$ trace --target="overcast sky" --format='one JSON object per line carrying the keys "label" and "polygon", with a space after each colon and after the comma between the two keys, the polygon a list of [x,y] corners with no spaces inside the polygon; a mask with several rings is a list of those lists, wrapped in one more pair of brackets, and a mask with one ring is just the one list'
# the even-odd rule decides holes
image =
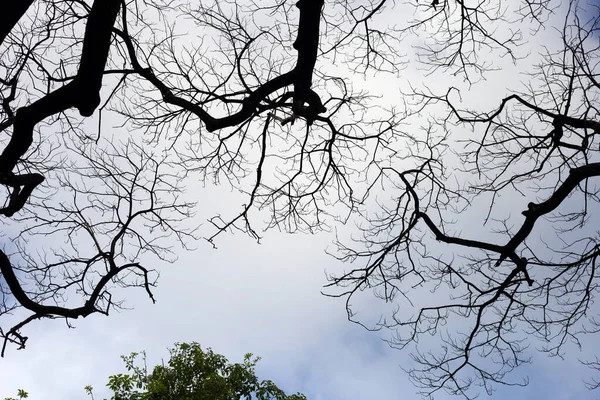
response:
{"label": "overcast sky", "polygon": [[[311,400],[345,400],[420,399],[401,367],[410,365],[409,353],[391,349],[382,339],[388,338],[389,332],[370,332],[347,321],[343,300],[324,297],[321,293],[326,282],[324,270],[331,273],[347,268],[324,252],[333,240],[333,233],[326,232],[315,235],[288,234],[271,231],[264,234],[261,245],[243,235],[224,235],[219,238],[217,250],[201,241],[196,251],[180,253],[178,262],[171,265],[157,265],[161,275],[155,294],[158,303],[153,305],[142,290],[122,290],[118,292],[131,309],[113,313],[108,317],[97,315],[73,322],[75,329],[70,329],[61,321],[40,321],[29,324],[25,334],[30,337],[26,349],[18,351],[12,346],[0,363],[0,398],[16,395],[17,388],[28,391],[32,400],[85,399],[84,385],[93,385],[96,400],[110,396],[105,387],[109,375],[126,371],[119,356],[134,351],[146,350],[150,367],[168,357],[167,348],[178,342],[196,341],[238,363],[248,351],[262,358],[257,368],[260,379],[270,379],[288,393],[302,392]],[[499,388],[493,399],[598,399],[599,393],[585,390],[582,380],[590,377],[590,371],[577,361],[600,353],[600,345],[588,339],[582,354],[574,347],[564,360],[552,359],[531,349],[534,364],[520,368],[514,378],[528,376],[531,382],[527,388]],[[204,208],[210,208],[213,214],[236,203],[237,196],[226,190],[205,190],[194,188],[195,194]],[[470,101],[495,103],[505,92],[498,79],[494,84],[496,97],[482,95],[490,89],[474,89]],[[362,296],[357,307],[364,313],[376,318],[384,306],[372,297]],[[435,399],[451,398],[444,393],[439,393]],[[510,76],[511,70],[503,72]]]}
{"label": "overcast sky", "polygon": [[[76,329],[68,329],[61,321],[33,323],[27,332],[30,337],[26,350],[17,351],[12,347],[5,358],[0,360],[0,397],[15,395],[18,388],[27,389],[32,400],[74,399],[86,398],[83,387],[91,383],[98,398],[109,395],[104,386],[109,375],[125,371],[119,356],[134,351],[147,350],[149,366],[168,356],[167,348],[175,342],[196,341],[238,363],[247,351],[262,356],[257,372],[262,379],[271,379],[289,393],[299,391],[317,400],[419,399],[399,365],[408,365],[408,354],[393,350],[380,340],[381,334],[368,332],[346,320],[342,301],[321,296],[325,268],[332,271],[341,267],[321,250],[332,240],[327,234],[313,236],[276,234],[266,234],[264,243],[259,245],[244,237],[231,237],[223,240],[217,251],[203,245],[197,252],[182,254],[179,263],[161,269],[160,285],[156,291],[157,304],[153,305],[140,291],[126,293],[127,303],[136,309],[105,316],[96,315],[74,322]],[[525,369],[531,380],[529,387],[500,389],[493,399],[593,399],[597,395],[584,389],[581,380],[590,373],[576,362],[583,354],[573,353],[563,363],[532,352],[535,364]],[[372,300],[373,311],[378,309],[377,303]],[[450,398],[442,393],[437,399]]]}

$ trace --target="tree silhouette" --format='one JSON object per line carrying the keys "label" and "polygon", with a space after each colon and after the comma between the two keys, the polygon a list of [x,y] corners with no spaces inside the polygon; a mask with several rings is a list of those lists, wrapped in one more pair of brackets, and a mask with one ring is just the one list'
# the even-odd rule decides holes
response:
{"label": "tree silhouette", "polygon": [[[139,286],[151,294],[156,275],[140,263],[143,253],[161,260],[173,260],[175,243],[187,248],[200,238],[190,220],[196,200],[185,200],[184,179],[231,185],[248,199],[237,211],[212,217],[211,243],[223,232],[239,230],[259,240],[257,210],[268,210],[267,228],[310,232],[354,220],[363,236],[352,242],[340,241],[336,258],[357,264],[346,273],[331,275],[328,295],[346,297],[349,318],[358,322],[350,305],[355,293],[367,290],[402,307],[370,329],[393,328],[392,346],[404,348],[431,334],[443,343],[439,352],[415,350],[411,378],[430,395],[441,389],[470,398],[480,384],[490,393],[495,383],[515,384],[507,374],[526,360],[527,339],[537,335],[551,355],[559,355],[567,342],[598,328],[590,308],[595,294],[598,232],[589,223],[599,197],[593,178],[600,173],[598,154],[598,36],[600,21],[593,6],[524,0],[508,7],[503,3],[352,1],[222,1],[215,2],[39,0],[10,5],[0,17],[3,151],[0,155],[0,183],[7,188],[3,213],[10,238],[0,256],[1,317],[23,306],[31,315],[0,332],[4,340],[23,347],[27,338],[21,333],[26,324],[39,318],[75,318],[120,307],[112,295],[117,287]],[[463,106],[464,88],[476,87],[503,62],[522,63],[521,44],[562,15],[560,46],[546,47],[524,90],[499,96],[491,111]],[[401,95],[380,98],[376,87],[360,88],[360,77],[399,77],[414,64],[419,64],[432,84],[411,81]],[[523,207],[512,203],[509,216],[499,199],[526,199]],[[55,238],[54,244],[37,242],[43,237]],[[409,41],[415,54],[403,53]]]}
{"label": "tree silhouette", "polygon": [[[528,347],[534,342],[552,356],[562,356],[570,344],[580,345],[580,336],[599,331],[593,303],[597,290],[598,231],[591,226],[598,210],[598,188],[593,178],[600,175],[599,151],[598,74],[600,19],[596,10],[591,18],[573,3],[568,7],[558,49],[546,49],[523,90],[497,99],[498,106],[491,110],[464,109],[459,89],[424,88],[405,94],[414,113],[430,108],[446,109],[428,122],[411,155],[416,166],[404,169],[394,165],[383,167],[378,178],[393,194],[393,201],[376,214],[363,213],[361,246],[339,244],[339,259],[360,262],[363,266],[332,277],[330,286],[348,288],[332,296],[346,296],[349,319],[356,320],[350,302],[357,292],[369,289],[385,300],[398,302],[398,308],[369,329],[393,328],[392,347],[412,349],[416,367],[408,371],[413,382],[429,396],[440,390],[472,399],[480,385],[491,395],[495,384],[526,385],[528,380],[512,380],[509,373],[529,359]],[[415,343],[430,335],[443,342],[438,350],[421,351]],[[452,155],[444,157],[445,146],[451,147]],[[585,363],[597,368],[597,359]]]}

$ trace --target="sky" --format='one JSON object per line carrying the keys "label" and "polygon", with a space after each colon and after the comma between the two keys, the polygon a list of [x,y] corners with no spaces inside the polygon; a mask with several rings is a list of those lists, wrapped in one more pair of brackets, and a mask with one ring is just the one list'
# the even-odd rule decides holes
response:
{"label": "sky", "polygon": [[[27,390],[32,400],[68,399],[85,399],[84,385],[93,385],[96,400],[109,397],[106,386],[108,375],[125,372],[120,356],[135,351],[146,350],[149,367],[168,357],[167,349],[177,342],[195,341],[225,356],[232,362],[239,362],[248,351],[262,358],[257,367],[259,378],[272,380],[288,393],[302,392],[311,400],[347,400],[420,399],[401,367],[411,366],[409,353],[391,349],[383,340],[389,338],[389,332],[370,332],[346,319],[344,300],[322,296],[321,292],[327,282],[325,273],[339,272],[348,267],[325,253],[334,238],[334,231],[315,234],[288,234],[273,230],[264,233],[260,244],[245,235],[221,235],[215,248],[203,241],[198,242],[196,250],[179,253],[177,263],[157,265],[161,276],[154,294],[158,303],[153,304],[142,290],[122,290],[118,292],[130,309],[114,312],[109,316],[95,315],[72,322],[73,330],[60,320],[34,322],[27,327],[26,333],[30,338],[24,351],[11,348],[0,362],[0,398],[16,395],[17,388]],[[498,387],[493,399],[595,399],[599,394],[585,390],[582,380],[592,376],[577,360],[600,352],[600,345],[587,339],[584,353],[571,345],[563,360],[552,359],[531,349],[533,364],[519,368],[516,377],[529,376],[530,384],[525,388]],[[192,194],[198,197],[202,206],[214,214],[236,205],[240,195],[226,189],[192,187]],[[372,296],[361,296],[357,307],[366,315],[374,318],[387,307]],[[500,82],[508,82],[515,70],[507,63],[504,70],[490,76],[498,98],[505,94]],[[473,88],[468,101],[475,103],[496,102],[487,88]],[[542,33],[535,39],[541,43],[551,38]],[[352,225],[336,227],[341,231],[350,232]],[[435,399],[450,399],[445,393],[439,392]],[[196,218],[203,222],[204,214]],[[373,81],[362,83],[368,87]]]}
{"label": "sky", "polygon": [[[409,363],[408,354],[390,348],[380,339],[387,334],[369,332],[346,320],[343,302],[321,296],[325,268],[331,271],[341,267],[321,250],[332,240],[330,234],[309,235],[266,234],[262,245],[241,237],[229,237],[215,250],[207,246],[181,256],[179,262],[161,269],[160,284],[156,291],[157,304],[153,305],[143,293],[126,292],[127,304],[134,309],[105,316],[95,315],[72,322],[76,329],[69,329],[62,321],[43,321],[31,325],[27,332],[30,338],[25,350],[10,349],[0,363],[0,397],[14,395],[19,388],[27,390],[33,400],[72,399],[86,398],[83,386],[92,384],[98,400],[110,394],[104,386],[110,374],[126,372],[119,356],[146,349],[149,367],[169,358],[167,348],[176,342],[196,341],[235,362],[240,362],[247,351],[262,357],[256,370],[260,378],[272,380],[288,393],[301,392],[314,400],[420,399],[400,366]],[[493,399],[593,399],[595,395],[583,388],[581,379],[589,374],[576,360],[584,354],[576,352],[562,362],[535,355],[535,366],[527,368],[531,383],[527,388],[500,388]],[[375,311],[380,305],[371,299],[369,304]],[[450,399],[442,393],[437,399]]]}

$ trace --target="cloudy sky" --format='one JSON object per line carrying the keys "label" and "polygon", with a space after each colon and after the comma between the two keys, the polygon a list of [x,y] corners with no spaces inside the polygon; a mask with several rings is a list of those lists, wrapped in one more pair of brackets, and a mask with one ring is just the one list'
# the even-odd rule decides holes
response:
{"label": "cloudy sky", "polygon": [[[333,242],[333,231],[312,235],[289,234],[271,231],[264,234],[260,244],[243,235],[224,235],[219,238],[216,249],[202,241],[196,250],[179,254],[179,261],[171,265],[155,265],[161,275],[155,294],[158,303],[153,305],[142,290],[119,291],[131,309],[113,313],[108,317],[97,315],[73,322],[75,329],[70,329],[61,321],[41,321],[30,324],[24,333],[30,337],[26,350],[18,351],[10,347],[5,358],[0,359],[0,398],[15,396],[17,389],[26,389],[32,400],[85,399],[84,385],[93,385],[97,400],[110,396],[105,387],[109,375],[125,371],[119,356],[134,351],[146,350],[149,367],[168,357],[167,348],[178,342],[196,341],[235,362],[240,361],[248,351],[262,358],[257,369],[260,378],[272,380],[288,393],[303,392],[310,400],[347,400],[420,399],[401,367],[410,366],[410,354],[391,349],[382,339],[388,338],[389,332],[370,332],[347,321],[343,300],[324,297],[321,293],[326,282],[325,272],[336,273],[347,267],[326,254],[325,249]],[[590,371],[579,364],[578,359],[587,359],[600,348],[593,340],[587,340],[584,353],[573,347],[564,360],[550,359],[531,348],[532,364],[519,369],[515,378],[529,376],[530,384],[526,388],[498,387],[493,399],[594,399],[599,395],[585,389],[582,380],[590,377]],[[201,204],[215,213],[237,204],[237,196],[225,189],[218,190],[194,188]],[[357,305],[361,312],[376,318],[385,306],[373,297],[362,296]],[[495,98],[485,95],[489,87],[472,92],[471,101],[495,103]],[[494,85],[499,97],[505,94],[498,74]],[[542,43],[556,36],[541,34],[537,40]],[[444,393],[439,393],[435,399],[451,398]],[[515,72],[507,67],[505,77]]]}
{"label": "cloudy sky", "polygon": [[[26,389],[33,400],[73,399],[86,398],[83,387],[91,383],[98,398],[109,395],[105,387],[109,374],[125,372],[119,356],[140,350],[147,350],[149,366],[168,356],[167,348],[175,342],[196,341],[228,357],[230,361],[240,361],[247,351],[262,356],[258,371],[260,378],[273,380],[287,392],[303,392],[310,400],[420,399],[400,367],[410,362],[407,354],[391,349],[381,340],[382,334],[368,332],[346,320],[343,303],[338,300],[324,297],[319,293],[325,281],[323,271],[343,268],[322,251],[332,239],[327,233],[313,236],[266,233],[263,244],[258,244],[244,237],[227,237],[216,250],[204,245],[193,253],[182,254],[178,263],[161,269],[160,285],[156,291],[157,304],[153,305],[140,291],[127,293],[127,304],[136,308],[106,317],[98,315],[74,322],[76,329],[69,329],[60,321],[44,321],[31,325],[27,331],[30,340],[25,351],[10,350],[5,358],[0,360],[0,397],[14,395],[18,388]],[[583,389],[582,378],[590,375],[576,360],[585,354],[572,353],[562,362],[532,352],[534,364],[521,370],[528,374],[531,382],[527,388],[499,388],[493,399],[550,399],[595,398],[594,393]],[[372,309],[377,311],[378,304],[372,300]],[[437,399],[450,398],[442,393]]]}

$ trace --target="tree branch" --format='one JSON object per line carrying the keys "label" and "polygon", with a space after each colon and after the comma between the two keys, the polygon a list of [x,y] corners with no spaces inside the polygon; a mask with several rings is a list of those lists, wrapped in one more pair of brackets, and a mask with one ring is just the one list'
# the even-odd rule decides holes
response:
{"label": "tree branch", "polygon": [[2,13],[0,13],[0,43],[1,45],[6,37],[18,22],[23,16],[32,4],[33,4],[34,0],[21,0],[17,1],[13,1],[5,2],[3,5]]}

